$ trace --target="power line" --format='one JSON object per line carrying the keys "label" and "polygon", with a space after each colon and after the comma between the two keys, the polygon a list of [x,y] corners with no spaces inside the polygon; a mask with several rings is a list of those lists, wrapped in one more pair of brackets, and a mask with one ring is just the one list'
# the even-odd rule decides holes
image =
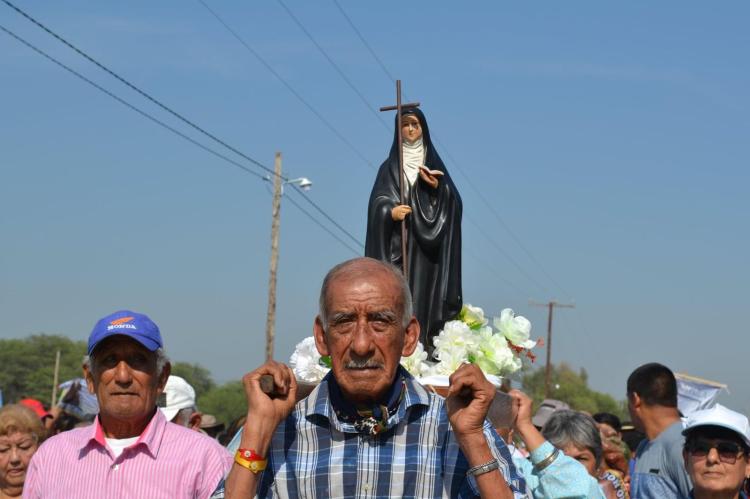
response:
{"label": "power line", "polygon": [[361,251],[356,249],[351,246],[318,220],[315,218],[306,210],[301,206],[292,198],[288,197],[287,199],[296,207],[309,218],[321,228],[334,238],[341,244],[358,256],[361,256]]}
{"label": "power line", "polygon": [[[160,102],[125,79],[106,67],[35,19],[7,0],[1,0],[15,10],[20,14],[58,40],[100,68],[138,93],[198,131],[235,153],[273,175],[275,175],[275,171],[260,162],[250,157],[211,134],[170,108]],[[363,246],[358,240],[336,222],[305,194],[301,193],[304,199],[347,235],[359,244]],[[288,178],[282,175],[282,179],[286,181]],[[40,49],[35,49],[41,53]],[[124,103],[120,98],[119,100]]]}
{"label": "power line", "polygon": [[545,287],[530,275],[504,250],[502,248],[494,239],[489,236],[485,230],[472,218],[467,217],[469,220],[477,229],[490,243],[495,249],[499,252],[530,281],[542,290],[542,291],[547,292],[547,288]]}
{"label": "power line", "polygon": [[474,250],[473,245],[468,245],[462,249],[469,254],[482,265],[486,268],[489,268],[496,277],[501,281],[509,286],[522,295],[530,296],[531,295],[511,281],[504,277],[495,267],[491,265],[480,257]]}
{"label": "power line", "polygon": [[[451,160],[456,167],[457,170],[467,182],[471,189],[475,192],[514,241],[522,250],[531,261],[537,266],[549,281],[565,295],[569,295],[550,274],[545,268],[527,248],[510,228],[508,224],[504,221],[495,208],[470,179],[450,153],[443,143],[436,138],[435,141],[445,153],[447,158]],[[385,65],[375,52],[351,19],[343,9],[337,0],[332,0],[342,15],[386,75],[394,83],[395,79],[390,73]]]}
{"label": "power line", "polygon": [[338,130],[315,108],[289,83],[254,49],[235,31],[212,9],[202,0],[197,1],[214,16],[221,25],[242,45],[272,74],[311,112],[341,141],[364,162],[372,169],[376,168],[374,164],[369,160]]}
{"label": "power line", "polygon": [[356,26],[343,9],[340,5],[337,0],[333,0],[333,2],[339,11],[345,19],[375,60],[388,77],[390,78],[392,82],[395,82],[395,79],[388,70],[385,65],[380,59],[361,33]]}
{"label": "power line", "polygon": [[478,196],[483,203],[487,206],[498,222],[502,225],[505,230],[533,263],[540,269],[547,279],[565,295],[571,297],[552,277],[515,234],[482,192],[478,189],[474,183],[458,164],[444,145],[437,138],[436,141],[446,154],[447,157],[451,160],[458,171],[472,189]]}
{"label": "power line", "polygon": [[[277,0],[292,19],[332,66],[341,77],[360,98],[387,130],[389,129],[382,117],[367,100],[364,96],[323,48],[301,22],[286,5],[282,0]],[[392,80],[392,77],[383,64],[350,19],[346,14],[338,3],[334,0],[334,2],[341,13],[346,19],[381,67]],[[506,252],[480,228],[480,232],[489,239],[493,246],[497,249],[522,273],[533,282],[542,289],[545,289],[519,266],[511,256]],[[199,0],[202,4],[204,0]],[[499,274],[494,268],[495,273]]]}
{"label": "power line", "polygon": [[292,184],[295,190],[312,206],[320,213],[353,241],[357,244],[364,250],[364,245],[358,239],[345,229],[321,208],[311,199],[309,198],[299,186]]}
{"label": "power line", "polygon": [[258,161],[246,155],[228,144],[175,111],[116,73],[87,54],[34,18],[7,0],[1,0],[6,4],[27,19],[95,65],[107,73],[165,111],[174,116],[196,130],[240,156],[270,173],[274,175],[274,170],[267,167]]}
{"label": "power line", "polygon": [[65,64],[56,59],[6,28],[0,25],[0,29],[21,43],[72,74],[137,113],[162,127],[186,140],[215,156],[226,161],[242,170],[263,180],[267,177],[256,172],[192,138],[160,120],[147,112],[142,110],[126,101]]}
{"label": "power line", "polygon": [[[0,24],[0,29],[7,34],[45,58],[102,92],[133,111],[198,147],[244,171],[266,182],[268,177],[254,171],[192,138],[160,120],[147,112],[142,110],[91,80],[85,76],[56,59]],[[329,220],[361,246],[363,245],[347,231],[337,223],[315,203],[301,192],[304,199],[313,206]],[[308,217],[316,221],[319,226],[324,227],[309,212],[298,206]],[[328,229],[323,228],[339,242],[343,242]],[[348,244],[344,244],[348,249],[352,249]]]}
{"label": "power line", "polygon": [[356,94],[365,105],[384,127],[388,131],[390,131],[389,126],[384,120],[376,108],[370,104],[370,103],[362,93],[346,75],[323,48],[306,28],[303,24],[293,13],[282,0],[276,0],[284,9],[292,19],[330,64],[339,75]]}

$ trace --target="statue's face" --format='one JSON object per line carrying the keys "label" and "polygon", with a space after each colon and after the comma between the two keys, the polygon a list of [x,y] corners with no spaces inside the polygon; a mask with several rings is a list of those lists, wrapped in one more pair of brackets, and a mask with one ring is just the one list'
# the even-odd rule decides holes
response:
{"label": "statue's face", "polygon": [[422,128],[418,118],[414,114],[409,114],[402,117],[402,136],[403,140],[409,143],[413,143],[422,137]]}

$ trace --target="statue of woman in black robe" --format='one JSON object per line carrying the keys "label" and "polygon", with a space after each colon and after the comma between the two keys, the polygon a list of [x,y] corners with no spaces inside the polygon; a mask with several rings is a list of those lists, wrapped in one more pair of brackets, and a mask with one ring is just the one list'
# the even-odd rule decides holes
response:
{"label": "statue of woman in black robe", "polygon": [[365,255],[392,263],[403,270],[401,243],[401,219],[407,224],[408,279],[414,302],[414,311],[421,327],[420,340],[427,351],[433,352],[432,338],[438,334],[446,321],[456,318],[462,307],[461,266],[461,228],[462,202],[458,192],[430,139],[429,129],[423,113],[417,108],[402,109],[402,131],[404,154],[404,170],[406,199],[402,204],[400,198],[398,134],[397,129],[389,156],[379,169],[369,200]]}

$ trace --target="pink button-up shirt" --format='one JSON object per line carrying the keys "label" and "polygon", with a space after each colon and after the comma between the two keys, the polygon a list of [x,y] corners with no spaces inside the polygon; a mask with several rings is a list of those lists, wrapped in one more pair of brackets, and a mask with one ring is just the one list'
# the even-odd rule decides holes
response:
{"label": "pink button-up shirt", "polygon": [[93,425],[62,433],[47,440],[31,458],[22,498],[56,498],[97,499],[136,498],[143,499],[209,498],[228,472],[232,462],[230,454],[214,440],[202,434],[166,421],[161,411],[157,410],[154,416],[135,444],[126,448],[116,460],[106,441],[98,417]]}

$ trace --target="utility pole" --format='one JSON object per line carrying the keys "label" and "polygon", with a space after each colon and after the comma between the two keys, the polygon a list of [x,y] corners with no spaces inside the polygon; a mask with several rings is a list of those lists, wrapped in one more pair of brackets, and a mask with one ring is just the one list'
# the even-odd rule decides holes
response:
{"label": "utility pole", "polygon": [[282,188],[281,165],[281,153],[277,152],[275,156],[275,163],[274,190],[272,208],[271,247],[269,280],[268,293],[269,293],[266,329],[266,361],[273,359],[275,328],[276,298],[276,290],[278,259],[280,211]]}
{"label": "utility pole", "polygon": [[550,394],[551,359],[552,331],[552,323],[553,311],[555,307],[566,308],[575,308],[575,304],[560,304],[553,300],[546,303],[538,303],[531,301],[529,305],[549,308],[548,309],[547,347],[547,350],[545,372],[545,398],[549,398]]}
{"label": "utility pole", "polygon": [[51,400],[51,404],[50,408],[55,407],[56,403],[57,388],[59,380],[59,371],[61,352],[60,350],[57,350],[54,370],[53,377],[53,383]]}

